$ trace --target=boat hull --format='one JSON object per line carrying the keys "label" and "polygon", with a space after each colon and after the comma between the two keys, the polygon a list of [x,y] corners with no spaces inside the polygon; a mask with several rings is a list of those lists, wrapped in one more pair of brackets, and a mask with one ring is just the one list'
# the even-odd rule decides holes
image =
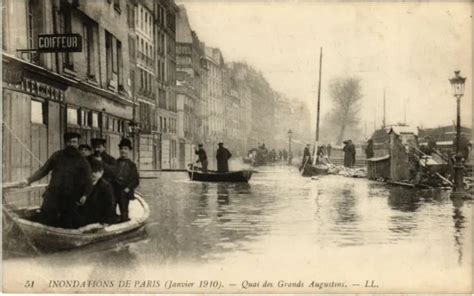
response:
{"label": "boat hull", "polygon": [[303,168],[303,172],[302,175],[305,176],[314,176],[325,175],[329,174],[329,167],[325,165],[317,165],[315,166],[311,165],[307,165]]}
{"label": "boat hull", "polygon": [[87,225],[77,229],[67,229],[49,226],[26,219],[20,214],[16,213],[12,213],[12,217],[16,224],[35,246],[40,250],[48,252],[74,249],[81,247],[118,238],[122,240],[128,237],[137,235],[143,232],[146,221],[149,216],[149,209],[147,204],[141,197],[137,196],[130,204],[130,221],[109,225],[104,225],[99,223]]}
{"label": "boat hull", "polygon": [[209,173],[198,172],[200,171],[194,171],[188,170],[188,174],[191,180],[195,181],[208,182],[248,182],[253,174],[253,171],[247,170],[238,171],[234,172],[223,173],[219,173],[212,171],[207,172]]}

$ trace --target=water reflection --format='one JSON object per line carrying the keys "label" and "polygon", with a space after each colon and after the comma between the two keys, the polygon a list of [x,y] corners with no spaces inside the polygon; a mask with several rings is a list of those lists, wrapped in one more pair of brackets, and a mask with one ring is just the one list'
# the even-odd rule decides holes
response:
{"label": "water reflection", "polygon": [[[131,247],[118,249],[117,242],[104,244],[108,248],[95,248],[88,252],[70,252],[67,256],[53,255],[70,265],[70,257],[93,265],[96,275],[103,269],[121,269],[114,262],[121,262],[129,271],[145,263],[166,264],[218,262],[236,256],[265,254],[272,248],[292,250],[286,255],[301,259],[309,255],[304,247],[314,249],[344,250],[353,247],[360,248],[366,254],[376,253],[382,246],[400,248],[417,246],[446,251],[456,255],[455,264],[466,261],[467,251],[462,251],[466,244],[465,233],[471,221],[464,211],[469,212],[472,202],[454,204],[445,193],[438,191],[416,190],[382,184],[365,180],[346,178],[339,176],[326,176],[317,180],[302,178],[295,168],[281,167],[259,168],[260,173],[253,176],[250,184],[205,183],[189,181],[185,173],[162,173],[157,180],[142,180],[140,189],[149,205],[151,214],[146,227],[147,237],[133,244],[123,240],[122,245]],[[426,254],[428,261],[439,260],[434,254]]]}
{"label": "water reflection", "polygon": [[420,193],[421,191],[409,188],[392,186],[389,189],[388,203],[391,209],[400,211],[405,212],[414,212],[420,207],[421,203]]}
{"label": "water reflection", "polygon": [[453,216],[452,216],[454,223],[454,228],[455,230],[454,235],[454,239],[455,245],[458,255],[458,263],[461,264],[463,256],[463,230],[465,226],[466,221],[461,209],[464,203],[463,198],[452,198],[453,206]]}

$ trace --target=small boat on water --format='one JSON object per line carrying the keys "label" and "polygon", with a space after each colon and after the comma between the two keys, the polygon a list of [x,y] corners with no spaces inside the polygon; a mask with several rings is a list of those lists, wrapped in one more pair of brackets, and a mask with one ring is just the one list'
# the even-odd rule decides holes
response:
{"label": "small boat on water", "polygon": [[325,175],[329,174],[329,166],[328,166],[324,164],[318,164],[314,165],[306,164],[303,169],[302,175],[305,176],[312,176]]}
{"label": "small boat on water", "polygon": [[206,173],[202,172],[195,167],[193,168],[188,168],[188,174],[191,180],[195,181],[210,182],[248,182],[255,171],[249,170],[244,170],[232,172],[222,173],[215,171],[210,170]]}
{"label": "small boat on water", "polygon": [[10,212],[9,216],[28,238],[31,243],[40,250],[49,252],[72,249],[117,238],[123,239],[133,235],[137,235],[144,231],[145,222],[148,218],[150,213],[148,205],[137,192],[135,199],[130,201],[129,208],[129,221],[116,224],[103,224],[97,223],[91,224],[75,229],[67,229],[45,225],[33,220],[39,211],[39,207],[31,207],[19,209]]}

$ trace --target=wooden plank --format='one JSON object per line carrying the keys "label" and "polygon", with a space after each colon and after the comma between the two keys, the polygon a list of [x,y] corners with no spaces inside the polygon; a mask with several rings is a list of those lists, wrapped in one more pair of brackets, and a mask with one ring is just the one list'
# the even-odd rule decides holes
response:
{"label": "wooden plank", "polygon": [[[12,136],[8,129],[4,126],[2,136],[2,146],[3,168],[3,174],[2,181],[7,182],[11,181],[11,150]],[[11,124],[11,91],[4,88],[3,97],[3,120],[10,128]]]}
{"label": "wooden plank", "polygon": [[[23,133],[22,138],[24,144],[31,149],[32,144],[31,141],[31,101],[30,96],[22,95],[22,104],[23,104],[22,108],[23,112],[22,114],[22,127],[21,129]],[[22,179],[27,178],[32,172],[31,168],[31,164],[33,157],[29,151],[23,146],[19,149],[22,149]],[[33,154],[37,157],[38,157],[38,154]]]}
{"label": "wooden plank", "polygon": [[[10,126],[12,133],[22,141],[23,141],[22,136],[21,129],[24,125],[21,121],[23,115],[22,104],[21,100],[18,93],[12,93],[12,104],[11,115],[15,114],[17,116],[12,116],[12,120]],[[20,181],[22,176],[21,171],[22,152],[24,149],[18,141],[18,140],[13,137],[12,140],[12,148],[11,152],[12,160],[12,168],[11,166],[12,180],[10,181]]]}

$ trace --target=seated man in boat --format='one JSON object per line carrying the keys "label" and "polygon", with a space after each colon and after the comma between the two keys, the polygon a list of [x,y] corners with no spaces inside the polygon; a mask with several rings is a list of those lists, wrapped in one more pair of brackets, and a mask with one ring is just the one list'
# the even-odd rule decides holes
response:
{"label": "seated man in boat", "polygon": [[98,160],[103,163],[104,170],[104,174],[103,178],[105,178],[109,183],[113,184],[114,180],[114,174],[115,170],[116,162],[115,158],[111,156],[107,153],[105,148],[106,140],[99,138],[92,138],[91,141],[91,145],[95,153],[89,156],[88,160],[91,160],[93,158]]}
{"label": "seated man in boat", "polygon": [[103,178],[104,171],[102,162],[95,159],[91,159],[90,163],[92,174],[92,181],[93,185],[91,193],[89,194],[83,207],[81,208],[83,216],[85,220],[85,224],[100,223],[112,224],[119,222],[119,218],[116,214],[114,197],[112,185]]}
{"label": "seated man in boat", "polygon": [[203,148],[203,144],[199,144],[198,146],[198,150],[195,151],[195,154],[198,155],[198,159],[197,162],[201,163],[203,173],[207,173],[208,169],[208,161],[206,152]]}
{"label": "seated man in boat", "polygon": [[92,153],[92,148],[87,144],[82,144],[80,145],[79,146],[79,151],[82,156],[86,158],[90,156]]}
{"label": "seated man in boat", "polygon": [[228,163],[228,159],[230,159],[232,155],[229,151],[229,150],[224,147],[222,142],[218,143],[219,148],[218,148],[216,153],[217,165],[217,171],[221,173],[224,173],[229,172]]}
{"label": "seated man in boat", "polygon": [[40,222],[53,226],[58,226],[66,228],[75,228],[80,227],[83,223],[81,215],[79,213],[79,205],[84,204],[86,200],[86,196],[90,193],[92,186],[90,165],[86,159],[82,157],[78,150],[80,135],[76,133],[64,133],[64,138],[65,148],[54,153],[41,168],[23,182],[22,186],[27,186],[32,183],[41,179],[46,176],[51,172],[51,178],[48,186],[43,196],[40,215]]}
{"label": "seated man in boat", "polygon": [[118,146],[120,150],[120,156],[117,160],[116,172],[114,186],[115,196],[117,200],[119,207],[121,215],[121,221],[124,222],[129,220],[128,209],[129,201],[134,199],[134,190],[138,187],[139,183],[139,176],[137,168],[135,164],[129,157],[130,152],[132,149],[132,145],[130,140],[126,139],[122,139]]}

